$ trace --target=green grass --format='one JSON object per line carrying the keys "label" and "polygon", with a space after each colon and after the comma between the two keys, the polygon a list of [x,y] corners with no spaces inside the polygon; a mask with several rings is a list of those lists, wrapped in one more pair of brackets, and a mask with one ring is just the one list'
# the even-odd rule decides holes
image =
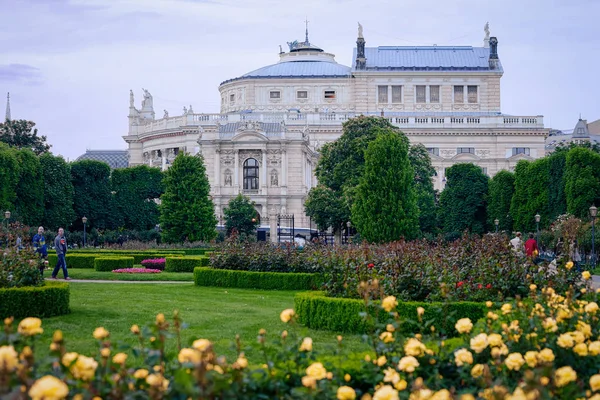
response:
{"label": "green grass", "polygon": [[[279,321],[279,314],[284,309],[293,307],[294,291],[273,291],[198,287],[191,284],[131,284],[71,283],[71,314],[43,319],[42,348],[46,350],[55,329],[63,330],[68,350],[92,354],[97,353],[97,344],[91,334],[97,326],[103,326],[110,331],[113,343],[126,342],[130,344],[136,343],[128,329],[133,324],[144,325],[154,321],[156,313],[163,312],[168,318],[176,308],[189,328],[183,331],[183,344],[188,345],[195,338],[207,338],[215,343],[216,350],[230,358],[235,354],[232,344],[236,334],[240,335],[244,346],[255,346],[258,329],[263,328],[267,329],[269,341],[278,336],[283,329],[296,330],[299,334],[313,338],[315,350],[325,355],[331,354],[336,342],[336,333],[311,330],[301,327],[292,327]],[[358,335],[343,335],[347,353],[359,352],[349,358],[355,360],[369,350]],[[256,362],[260,362],[255,349],[248,349],[247,354]],[[174,339],[169,350],[175,350]]]}
{"label": "green grass", "polygon": [[[93,280],[109,280],[132,281],[186,281],[193,282],[193,273],[181,273],[163,272],[155,274],[131,274],[107,272],[101,272],[89,269],[79,269],[69,268],[69,275],[72,279]],[[59,272],[58,277],[62,279],[62,272]],[[46,276],[47,278],[50,274],[49,272]]]}

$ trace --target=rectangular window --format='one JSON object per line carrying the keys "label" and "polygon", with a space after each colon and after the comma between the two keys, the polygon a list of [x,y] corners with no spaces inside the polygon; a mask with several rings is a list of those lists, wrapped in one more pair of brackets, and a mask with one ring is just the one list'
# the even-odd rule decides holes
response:
{"label": "rectangular window", "polygon": [[378,86],[378,103],[382,103],[387,104],[388,102],[388,87],[387,85],[385,86]]}
{"label": "rectangular window", "polygon": [[464,103],[464,87],[462,86],[454,86],[454,103]]}
{"label": "rectangular window", "polygon": [[281,97],[281,92],[279,91],[270,91],[270,99],[280,99]]}
{"label": "rectangular window", "polygon": [[334,91],[325,91],[324,94],[324,98],[327,99],[335,99],[336,97],[336,92]]}
{"label": "rectangular window", "polygon": [[440,86],[438,85],[432,85],[434,86],[430,86],[430,103],[439,103],[440,101]]}
{"label": "rectangular window", "polygon": [[308,97],[308,92],[306,91],[297,91],[297,99],[307,99]]}
{"label": "rectangular window", "polygon": [[235,101],[235,94],[230,94],[229,98],[230,102],[230,103],[234,103]]}
{"label": "rectangular window", "polygon": [[530,155],[530,148],[512,148],[512,155],[524,154],[528,156]]}
{"label": "rectangular window", "polygon": [[466,153],[473,154],[475,153],[475,148],[470,148],[470,147],[468,148],[457,148],[457,154],[462,154]]}
{"label": "rectangular window", "polygon": [[424,85],[417,85],[416,88],[416,103],[425,103],[426,101],[426,86]]}
{"label": "rectangular window", "polygon": [[478,87],[476,86],[468,86],[468,103],[478,103]]}
{"label": "rectangular window", "polygon": [[484,175],[485,175],[489,174],[487,172],[487,167],[482,167],[482,171]]}
{"label": "rectangular window", "polygon": [[392,103],[402,103],[402,86],[401,86],[397,85],[399,86],[392,86]]}
{"label": "rectangular window", "polygon": [[430,154],[434,155],[439,156],[439,148],[431,147],[433,148],[427,148],[427,150]]}

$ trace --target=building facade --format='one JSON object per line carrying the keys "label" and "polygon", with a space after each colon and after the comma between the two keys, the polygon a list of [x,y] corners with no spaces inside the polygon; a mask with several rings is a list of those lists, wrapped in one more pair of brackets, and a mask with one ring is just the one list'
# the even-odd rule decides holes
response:
{"label": "building facade", "polygon": [[434,181],[435,189],[442,190],[445,184],[445,169],[457,163],[469,161],[478,165],[490,176],[503,169],[511,170],[520,159],[534,159],[544,156],[546,134],[542,116],[514,116],[501,113],[501,80],[503,68],[498,55],[498,40],[490,35],[486,24],[483,46],[422,46],[418,47],[392,46],[367,47],[360,23],[351,67],[337,63],[333,55],[310,43],[307,32],[304,42],[288,42],[289,52],[280,51],[278,62],[221,83],[219,90],[221,98],[221,112],[217,114],[198,113],[184,107],[183,115],[155,117],[152,95],[145,89],[141,110],[135,107],[134,96],[130,93],[129,132],[124,138],[129,146],[129,165],[144,164],[166,168],[179,152],[201,153],[205,161],[217,217],[221,218],[228,201],[241,192],[254,201],[264,226],[276,214],[294,214],[297,226],[309,227],[309,219],[305,216],[303,204],[309,190],[317,184],[314,172],[321,146],[339,138],[344,121],[359,115],[382,116],[406,133],[411,142],[424,144],[428,148],[436,174]]}

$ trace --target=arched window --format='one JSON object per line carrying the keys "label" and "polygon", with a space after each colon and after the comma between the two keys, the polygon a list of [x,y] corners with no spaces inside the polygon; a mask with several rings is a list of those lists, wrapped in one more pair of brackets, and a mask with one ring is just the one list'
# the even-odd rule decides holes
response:
{"label": "arched window", "polygon": [[259,190],[259,165],[257,160],[253,158],[249,158],[244,162],[243,167],[243,190]]}

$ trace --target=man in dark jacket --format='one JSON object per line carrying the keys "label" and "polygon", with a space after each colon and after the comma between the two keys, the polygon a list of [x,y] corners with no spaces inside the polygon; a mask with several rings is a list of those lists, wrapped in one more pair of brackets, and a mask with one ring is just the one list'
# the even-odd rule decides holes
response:
{"label": "man in dark jacket", "polygon": [[65,280],[72,280],[68,276],[66,261],[65,256],[67,252],[67,242],[65,237],[63,228],[59,228],[58,233],[55,239],[55,249],[57,254],[58,260],[56,265],[52,274],[52,279],[56,279],[59,269],[63,268],[62,269]]}
{"label": "man in dark jacket", "polygon": [[33,237],[33,247],[35,252],[39,255],[42,260],[39,268],[42,275],[46,264],[47,264],[47,248],[44,233],[44,229],[41,225],[38,229],[38,233]]}

